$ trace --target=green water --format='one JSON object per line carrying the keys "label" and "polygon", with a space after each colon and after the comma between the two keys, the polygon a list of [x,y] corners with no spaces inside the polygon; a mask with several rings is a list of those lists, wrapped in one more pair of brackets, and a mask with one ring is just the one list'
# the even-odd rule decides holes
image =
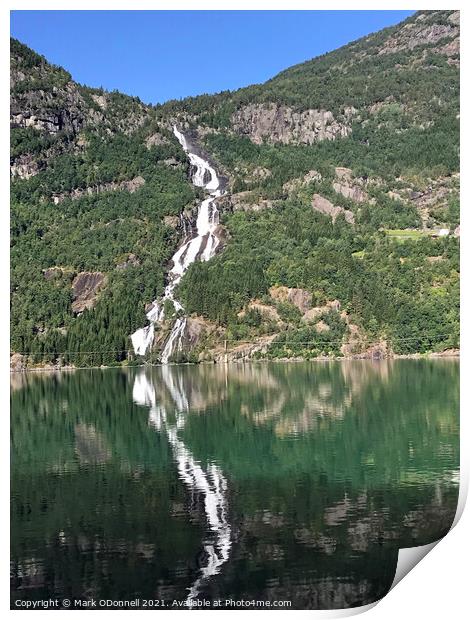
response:
{"label": "green water", "polygon": [[73,599],[138,599],[141,607],[150,598],[154,606],[231,600],[291,601],[291,608],[320,609],[364,605],[384,596],[393,581],[398,548],[429,543],[444,535],[452,523],[458,496],[458,360],[319,363],[183,366],[129,370],[83,370],[74,372],[17,374],[12,376],[12,601],[67,597]]}

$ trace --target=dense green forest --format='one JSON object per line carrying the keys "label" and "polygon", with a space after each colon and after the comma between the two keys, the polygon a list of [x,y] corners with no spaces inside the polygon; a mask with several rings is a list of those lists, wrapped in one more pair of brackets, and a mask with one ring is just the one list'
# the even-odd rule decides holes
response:
{"label": "dense green forest", "polygon": [[[343,220],[333,224],[323,216],[295,201],[279,201],[275,208],[258,213],[236,213],[228,217],[226,223],[231,234],[230,242],[223,254],[206,263],[196,263],[191,266],[180,287],[182,299],[188,311],[197,313],[228,326],[230,337],[248,337],[253,331],[247,329],[254,320],[249,315],[239,319],[237,314],[251,298],[266,296],[271,286],[280,285],[303,288],[314,293],[313,306],[321,306],[331,299],[338,299],[354,321],[362,325],[372,340],[385,333],[397,353],[425,352],[434,349],[441,350],[458,346],[459,324],[458,268],[459,260],[458,240],[454,238],[408,240],[398,243],[383,233],[372,235],[360,234]],[[325,335],[305,326],[293,308],[289,320],[294,328],[279,338],[313,343],[306,346],[296,345],[289,355],[319,355],[327,345],[327,353],[339,354],[338,344],[344,332],[340,325],[334,325],[325,342]],[[431,262],[427,257],[441,255],[442,260]],[[314,347],[315,339],[321,344]]]}
{"label": "dense green forest", "polygon": [[[209,263],[192,265],[181,286],[181,295],[189,310],[226,326],[228,338],[248,340],[280,329],[256,310],[239,314],[252,298],[276,306],[268,294],[270,287],[282,285],[306,290],[313,295],[312,305],[320,307],[333,298],[340,301],[350,320],[363,328],[367,344],[385,338],[395,353],[408,354],[459,348],[459,240],[454,235],[435,239],[431,232],[444,226],[453,231],[459,222],[459,110],[458,87],[459,74],[455,14],[440,11],[436,13],[418,13],[402,24],[376,33],[324,56],[289,69],[263,84],[210,98],[205,96],[167,105],[186,114],[192,123],[206,123],[217,130],[204,135],[205,146],[231,175],[234,208],[238,202],[253,205],[223,217],[231,238],[224,253]],[[346,108],[355,107],[347,135],[310,144],[286,143],[234,131],[234,112],[252,104],[263,104],[292,107],[299,112],[313,108],[330,110],[344,119]],[[270,346],[267,356],[282,357],[338,355],[348,331],[344,321],[330,312],[317,318],[326,322],[330,329],[319,333],[313,325],[306,325],[297,309],[291,305],[283,332]],[[355,226],[351,226],[340,216],[335,222],[311,209],[313,195],[319,195],[354,214]],[[334,190],[337,166],[350,169],[349,188],[359,188],[365,197],[357,201]],[[428,207],[413,198],[427,192],[440,196]],[[431,28],[443,30],[439,44],[424,36]],[[292,182],[314,172],[314,180],[292,186]],[[271,207],[260,211],[255,208],[264,201]],[[395,53],[383,54],[392,41]],[[257,116],[249,116],[250,123],[256,125]]]}
{"label": "dense green forest", "polygon": [[[376,120],[366,125],[354,123],[351,136],[332,141],[326,140],[314,146],[254,144],[247,137],[234,135],[225,131],[207,136],[205,144],[229,170],[234,171],[234,190],[239,191],[247,189],[256,190],[268,197],[283,197],[282,185],[289,180],[301,176],[313,168],[328,176],[332,165],[350,167],[358,177],[380,177],[391,189],[400,185],[396,178],[417,176],[423,178],[449,175],[459,169],[459,150],[458,146],[459,122],[455,117],[442,116],[427,129],[411,128],[404,133],[398,133],[395,124],[383,125]],[[267,178],[247,181],[240,171],[249,166],[261,166],[272,172]],[[410,223],[417,225],[417,219]]]}
{"label": "dense green forest", "polygon": [[[37,360],[54,361],[57,352],[70,351],[63,361],[73,363],[76,352],[87,351],[90,355],[79,355],[82,364],[100,364],[125,359],[129,348],[128,335],[145,320],[144,306],[163,291],[166,263],[176,248],[178,240],[174,230],[165,225],[162,219],[164,215],[177,214],[194,199],[194,193],[186,178],[185,169],[173,169],[158,163],[159,155],[151,151],[139,162],[129,139],[129,157],[134,168],[144,175],[145,185],[135,193],[111,192],[84,197],[79,200],[66,199],[58,206],[36,197],[42,191],[51,191],[53,186],[39,176],[16,182],[12,194],[12,344],[13,350],[30,352],[38,355]],[[87,271],[101,271],[109,274],[108,283],[94,309],[75,318],[71,310],[72,291],[71,282],[76,274]],[[121,270],[116,267],[131,253],[136,256],[136,262]],[[60,267],[54,278],[46,279],[43,271],[56,266]],[[114,163],[122,167],[127,148],[121,148],[121,160],[115,158]],[[111,144],[107,164],[113,166],[113,152]],[[64,166],[72,178],[76,169]],[[67,176],[54,175],[54,179],[68,181]],[[83,164],[78,174],[84,174],[88,167]],[[100,145],[100,153],[106,153],[105,145]],[[93,153],[89,153],[92,162],[96,161]]]}
{"label": "dense green forest", "polygon": [[[35,126],[20,126],[14,121],[11,132],[11,164],[26,162],[35,173],[12,177],[11,196],[11,345],[13,351],[28,354],[30,363],[53,363],[83,365],[108,364],[127,360],[130,345],[128,335],[145,321],[145,305],[163,291],[167,263],[179,241],[177,232],[163,221],[164,216],[178,216],[185,207],[193,205],[196,195],[188,177],[187,158],[170,130],[156,123],[154,111],[148,108],[130,132],[120,129],[144,107],[135,98],[77,86],[62,69],[50,65],[44,59],[13,39],[11,48],[13,75],[19,78],[12,90],[13,108],[28,108],[33,101],[43,116],[54,124],[57,113],[65,115],[72,109],[76,116],[75,124],[58,126],[50,133]],[[93,308],[77,314],[72,311],[73,292],[72,282],[79,273],[98,272],[106,274],[106,285],[100,292]],[[96,116],[99,107],[92,96],[106,96],[106,118]],[[141,181],[135,191],[128,191],[121,186],[137,177]],[[30,78],[20,79],[27,71]]]}
{"label": "dense green forest", "polygon": [[[276,335],[263,357],[340,356],[352,333],[350,323],[359,329],[356,349],[384,340],[395,354],[423,353],[459,348],[459,87],[458,12],[417,12],[406,21],[280,73],[268,82],[235,91],[184,99],[153,107],[120,93],[88,88],[74,82],[67,71],[54,65],[19,42],[12,39],[11,140],[11,351],[23,355],[21,364],[92,365],[134,363],[129,334],[146,323],[145,307],[162,293],[170,260],[182,237],[177,218],[197,205],[203,194],[190,183],[188,159],[170,130],[175,120],[202,146],[229,181],[228,194],[221,203],[221,221],[228,240],[222,252],[209,262],[192,264],[177,292],[188,314],[202,317],[218,336],[204,339],[178,359],[195,360],[222,338],[234,344]],[[322,326],[306,321],[295,305],[273,300],[269,289],[282,286],[305,291],[318,309],[338,299],[342,314],[327,310],[316,316]],[[85,310],[75,311],[77,277],[91,273],[104,278],[101,287]],[[340,212],[333,217],[314,208],[318,196]],[[274,309],[279,321],[249,306],[254,300]],[[308,125],[311,111],[322,111],[317,125]],[[158,361],[161,340],[149,357]]]}

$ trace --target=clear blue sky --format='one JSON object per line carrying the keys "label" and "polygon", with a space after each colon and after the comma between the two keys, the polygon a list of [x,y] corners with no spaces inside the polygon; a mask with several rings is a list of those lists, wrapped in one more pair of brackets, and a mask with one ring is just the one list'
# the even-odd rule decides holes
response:
{"label": "clear blue sky", "polygon": [[283,69],[336,48],[367,34],[397,23],[413,13],[413,11],[12,11],[11,16],[11,32],[13,36],[45,56],[50,61],[67,69],[76,81],[89,86],[115,89],[139,97],[146,103],[155,103],[196,94],[216,92],[265,81]]}

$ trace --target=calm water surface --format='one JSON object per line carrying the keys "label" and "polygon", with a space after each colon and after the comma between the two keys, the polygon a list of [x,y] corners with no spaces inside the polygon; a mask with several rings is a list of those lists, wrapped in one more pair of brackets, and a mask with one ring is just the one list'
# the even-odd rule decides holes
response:
{"label": "calm water surface", "polygon": [[289,600],[293,608],[320,609],[364,605],[384,596],[394,578],[398,548],[426,544],[444,535],[452,523],[458,496],[458,360],[317,363],[185,366],[138,369],[85,370],[59,374],[19,374],[12,376],[12,600],[57,598],[156,599],[171,607],[174,599],[192,606],[197,600]]}

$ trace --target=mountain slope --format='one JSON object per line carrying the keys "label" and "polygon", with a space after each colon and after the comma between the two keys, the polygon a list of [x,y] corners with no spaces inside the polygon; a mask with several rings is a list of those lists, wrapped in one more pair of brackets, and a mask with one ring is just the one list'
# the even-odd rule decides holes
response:
{"label": "mountain slope", "polygon": [[[266,83],[214,96],[204,96],[166,104],[162,109],[186,118],[188,125],[201,128],[215,147],[227,152],[224,158],[229,166],[234,160],[243,161],[243,149],[248,160],[262,155],[241,138],[248,137],[253,144],[302,145],[318,144],[320,151],[318,161],[337,159],[364,172],[378,172],[383,176],[392,178],[403,170],[430,171],[440,165],[445,173],[458,169],[459,59],[459,15],[457,11],[419,12],[401,24],[368,36],[333,52],[286,70]],[[231,136],[223,144],[214,134]],[[265,180],[264,186],[275,186],[274,182]],[[277,154],[286,163],[290,157]],[[387,139],[392,142],[389,148],[385,143]],[[282,179],[290,173],[289,166]],[[321,142],[335,142],[328,145]],[[339,139],[349,137],[349,141]]]}
{"label": "mountain slope", "polygon": [[[248,340],[285,329],[266,354],[281,357],[378,352],[414,353],[458,347],[459,121],[459,12],[419,12],[403,23],[367,37],[324,56],[286,70],[267,83],[212,97],[205,96],[164,105],[162,112],[183,117],[217,159],[222,162],[233,182],[225,222],[232,239],[225,253],[208,264],[192,266],[181,287],[186,308],[227,326],[229,337]],[[295,306],[286,298],[303,294],[309,302]],[[244,284],[247,269],[255,269],[261,276]],[[332,302],[339,302],[340,317],[329,309]],[[206,295],[193,293],[202,281]],[[289,308],[278,306],[281,296]]]}
{"label": "mountain slope", "polygon": [[[132,98],[78,86],[64,70],[52,66],[20,44],[13,42],[12,138],[13,254],[13,351],[36,352],[35,362],[58,360],[54,351],[80,351],[75,357],[61,355],[63,362],[80,364],[120,362],[128,357],[129,335],[143,320],[145,305],[161,294],[168,260],[182,237],[174,218],[195,203],[195,189],[189,185],[187,159],[170,132],[175,122],[208,152],[229,180],[229,193],[217,200],[227,241],[225,250],[209,262],[192,264],[177,291],[190,318],[185,348],[178,359],[219,359],[242,357],[315,357],[321,355],[379,355],[439,351],[458,347],[459,123],[459,12],[419,12],[403,23],[371,35],[331,53],[290,68],[261,85],[149,107]],[[165,325],[149,358],[158,359],[165,336]],[[73,299],[82,288],[82,299]]]}
{"label": "mountain slope", "polygon": [[11,149],[12,195],[12,348],[15,352],[31,354],[29,362],[55,362],[61,353],[61,363],[99,364],[125,360],[129,349],[128,335],[145,319],[145,304],[162,291],[167,262],[178,242],[179,214],[193,206],[195,194],[189,181],[186,157],[172,133],[156,124],[154,111],[137,100],[117,93],[107,93],[82,87],[72,81],[68,73],[54,66],[18,42],[12,41]]}

